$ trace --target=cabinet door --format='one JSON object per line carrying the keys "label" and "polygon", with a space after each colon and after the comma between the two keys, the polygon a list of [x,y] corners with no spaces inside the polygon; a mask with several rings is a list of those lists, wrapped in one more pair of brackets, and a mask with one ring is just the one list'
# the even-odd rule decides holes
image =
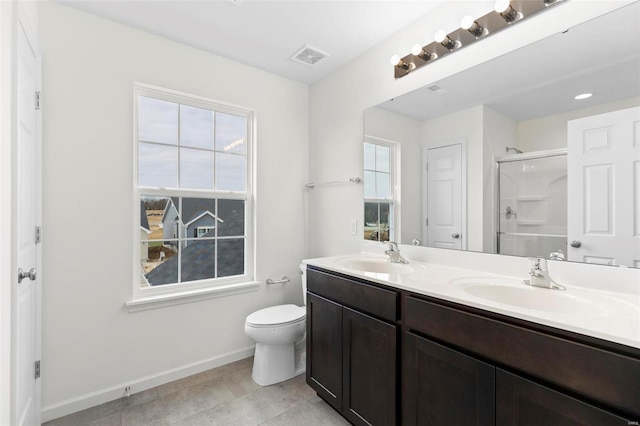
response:
{"label": "cabinet door", "polygon": [[496,426],[537,426],[541,425],[550,426],[605,426],[610,425],[625,426],[633,423],[629,421],[561,393],[502,370],[497,369],[496,378],[497,382],[496,399]]}
{"label": "cabinet door", "polygon": [[397,379],[396,370],[397,326],[379,320],[348,308],[343,308],[343,365],[344,377],[343,414],[352,424],[396,425],[396,383]]}
{"label": "cabinet door", "polygon": [[403,377],[403,425],[454,426],[452,425],[493,425],[495,421],[495,368],[491,365],[411,333],[404,333]]}
{"label": "cabinet door", "polygon": [[343,384],[342,357],[342,306],[338,304],[308,292],[307,299],[307,338],[306,375],[307,383],[326,401],[338,411],[342,411],[342,388]]}

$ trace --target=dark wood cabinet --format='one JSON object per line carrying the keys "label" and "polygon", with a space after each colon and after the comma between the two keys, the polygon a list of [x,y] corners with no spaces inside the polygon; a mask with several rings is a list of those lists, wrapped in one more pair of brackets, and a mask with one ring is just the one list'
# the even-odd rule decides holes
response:
{"label": "dark wood cabinet", "polygon": [[341,412],[343,399],[342,388],[343,384],[342,359],[342,306],[329,300],[312,294],[307,294],[307,361],[306,374],[307,382],[320,396],[337,410]]}
{"label": "dark wood cabinet", "polygon": [[496,375],[496,426],[503,426],[627,426],[634,423],[630,420],[625,419],[586,403],[531,381],[497,368]]}
{"label": "dark wood cabinet", "polygon": [[405,333],[404,337],[402,374],[403,406],[402,418],[404,425],[430,425],[435,426],[476,425],[481,426],[495,424],[495,368],[491,365],[411,333]]}
{"label": "dark wood cabinet", "polygon": [[343,367],[344,377],[343,400],[343,415],[354,424],[396,425],[396,386],[397,376],[396,371],[397,335],[396,326],[382,321],[348,308],[343,308]]}
{"label": "dark wood cabinet", "polygon": [[[379,311],[395,317],[395,293],[348,280],[339,281],[335,277],[309,270],[307,279],[309,291],[307,295],[307,382],[318,394],[352,423],[358,425],[395,425],[397,408],[397,364],[398,341],[397,325],[357,310],[353,306],[364,305],[371,310]],[[351,288],[361,295],[355,298],[346,297],[340,298],[340,292],[330,293],[334,285],[339,285],[341,291]],[[391,306],[380,305],[374,301],[380,295],[384,298],[391,297]],[[315,290],[324,295],[317,295],[311,290]]]}
{"label": "dark wood cabinet", "polygon": [[354,425],[496,425],[500,426],[613,425],[626,426],[640,422],[640,351],[632,348],[438,299],[405,291],[312,267],[307,271],[307,382],[325,400]]}

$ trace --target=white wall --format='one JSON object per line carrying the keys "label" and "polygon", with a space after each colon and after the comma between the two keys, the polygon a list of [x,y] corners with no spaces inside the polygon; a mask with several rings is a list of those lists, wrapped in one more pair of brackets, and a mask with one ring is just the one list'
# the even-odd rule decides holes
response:
{"label": "white wall", "polygon": [[[481,15],[492,9],[493,1],[468,1],[448,1],[403,30],[312,86],[310,93],[310,176],[313,181],[333,180],[360,175],[362,169],[363,111],[372,106],[513,50],[561,31],[629,3],[630,1],[610,1],[576,0],[561,3],[548,10],[444,58],[401,79],[395,80],[389,58],[394,54],[406,55],[413,43],[420,42],[425,44],[432,41],[432,35],[440,28],[450,31],[458,28],[460,18],[469,13]],[[333,187],[310,194],[309,217],[310,255],[315,256],[333,255],[359,251],[361,236],[349,235],[349,219],[362,217],[362,185],[346,185],[341,187]]]}
{"label": "white wall", "polygon": [[[242,330],[246,315],[259,308],[288,301],[302,303],[298,263],[307,256],[305,195],[303,188],[308,179],[308,86],[51,2],[41,3],[40,26],[43,58],[44,182],[43,256],[46,274],[43,278],[43,420],[121,395],[125,385],[133,383],[132,392],[158,381],[250,355],[252,343]],[[129,314],[123,305],[132,296],[132,258],[133,200],[132,94],[134,80],[255,109],[257,118],[257,281],[289,275],[293,282],[286,287],[262,285],[259,291]]]}
{"label": "white wall", "polygon": [[397,242],[406,244],[410,244],[413,239],[422,239],[421,220],[421,161],[420,124],[417,120],[379,108],[371,108],[366,111],[364,119],[365,135],[376,137],[397,142],[401,145],[401,163],[400,180],[401,194],[400,199],[401,221],[401,231]]}
{"label": "white wall", "polygon": [[517,140],[518,148],[525,152],[554,149],[567,148],[567,121],[618,110],[629,108],[640,105],[640,98],[635,97],[620,101],[603,104],[559,114],[518,122],[517,127]]}

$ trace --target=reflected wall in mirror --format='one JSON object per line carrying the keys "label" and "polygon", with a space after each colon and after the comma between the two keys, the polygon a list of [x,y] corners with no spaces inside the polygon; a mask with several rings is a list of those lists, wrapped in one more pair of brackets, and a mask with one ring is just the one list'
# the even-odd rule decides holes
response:
{"label": "reflected wall in mirror", "polygon": [[[428,246],[636,267],[640,266],[640,1],[634,3],[553,36],[371,108],[365,111],[365,136],[397,141],[403,156],[399,172],[401,182],[399,224],[396,240],[406,244],[418,237]],[[591,92],[591,97],[579,100],[574,97]]]}

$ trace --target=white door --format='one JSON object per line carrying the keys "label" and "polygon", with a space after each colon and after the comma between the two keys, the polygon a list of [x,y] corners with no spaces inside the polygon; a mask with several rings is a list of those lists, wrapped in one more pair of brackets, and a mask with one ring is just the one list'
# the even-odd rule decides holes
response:
{"label": "white door", "polygon": [[36,374],[36,363],[38,352],[38,335],[39,331],[37,259],[36,236],[38,197],[38,119],[35,100],[39,74],[37,55],[21,23],[18,27],[17,84],[17,184],[16,189],[17,197],[16,220],[17,245],[16,298],[15,351],[15,422],[20,425],[28,425],[39,424],[40,417]]}
{"label": "white door", "polygon": [[593,263],[640,267],[640,108],[637,107],[574,120],[568,123],[568,260]]}
{"label": "white door", "polygon": [[425,221],[427,246],[431,247],[455,249],[466,249],[466,232],[464,208],[466,201],[466,195],[464,190],[463,167],[462,143],[456,143],[449,145],[427,149],[425,157],[426,185],[426,216]]}

